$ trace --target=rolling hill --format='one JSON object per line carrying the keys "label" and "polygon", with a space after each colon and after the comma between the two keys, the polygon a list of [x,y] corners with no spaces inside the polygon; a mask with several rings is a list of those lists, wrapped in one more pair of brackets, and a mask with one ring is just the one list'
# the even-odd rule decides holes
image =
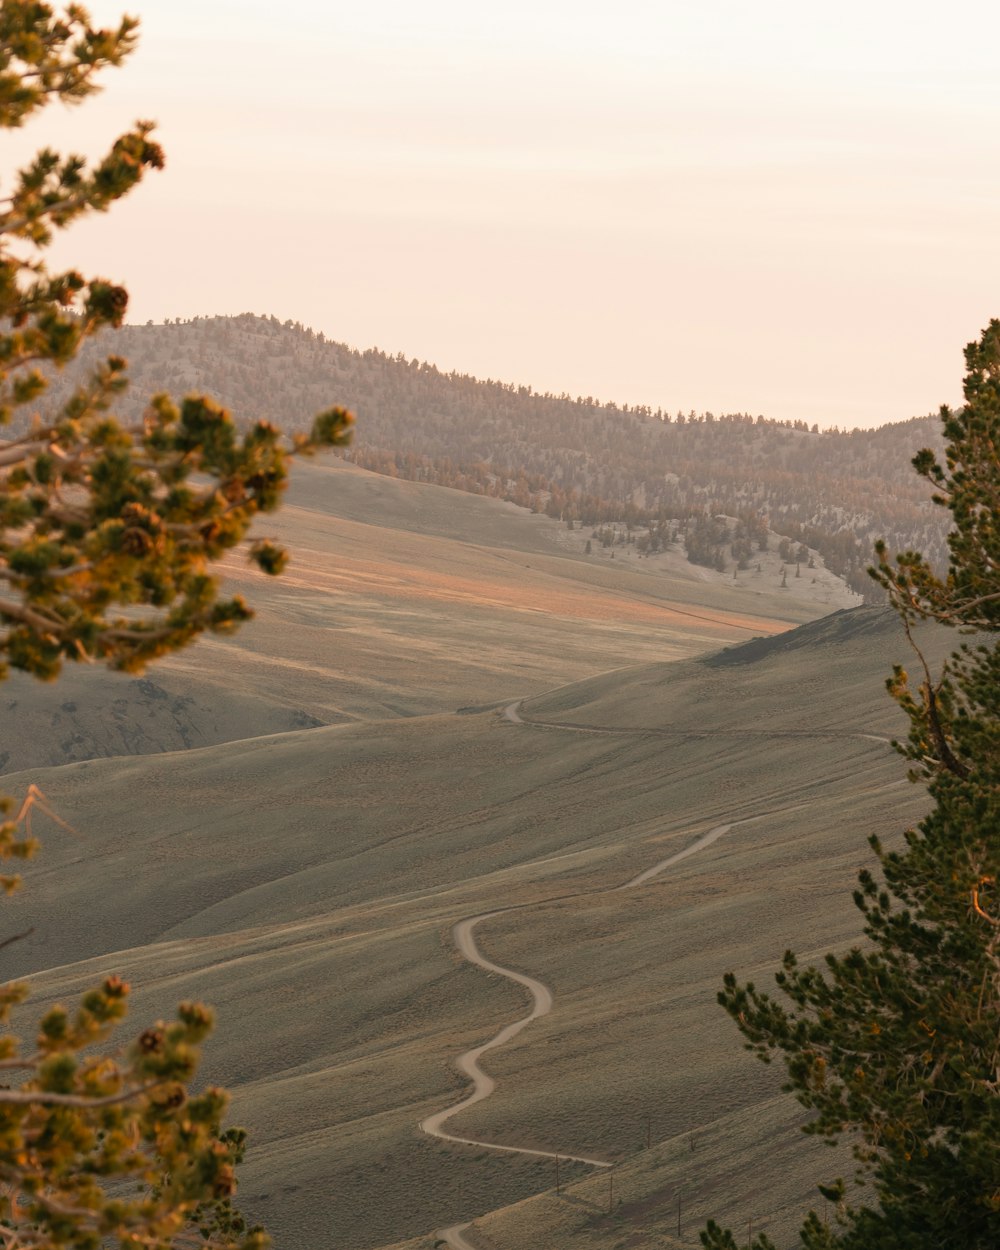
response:
{"label": "rolling hill", "polygon": [[[685,563],[625,562],[567,547],[557,522],[443,488],[376,477],[346,465],[308,466],[274,528],[298,553],[288,577],[267,586],[234,564],[262,610],[240,639],[209,642],[155,669],[155,688],[127,711],[141,722],[150,701],[170,711],[127,755],[92,731],[91,757],[46,766],[44,714],[20,747],[31,766],[3,777],[10,793],[36,782],[78,835],[46,830],[44,850],[8,907],[8,927],[33,934],[7,950],[9,975],[31,974],[37,1005],[71,995],[110,969],[134,981],[136,1022],[194,995],[216,1004],[220,1022],[203,1075],[234,1090],[234,1117],[252,1130],[240,1204],[295,1250],[433,1246],[440,1229],[474,1221],[466,1236],[483,1249],[697,1245],[697,1227],[709,1216],[787,1232],[837,1160],[802,1137],[778,1076],[747,1058],[713,998],[725,969],[765,978],[789,943],[816,956],[857,939],[850,893],[869,832],[893,840],[923,804],[885,740],[900,727],[881,680],[905,647],[891,617],[872,607],[836,612],[834,583],[740,585]],[[485,913],[476,941],[496,965],[528,972],[553,990],[553,1009],[483,1061],[497,1081],[495,1094],[449,1121],[449,1130],[486,1144],[474,1148],[429,1138],[417,1125],[462,1096],[455,1058],[527,1010],[524,989],[461,958],[451,938],[458,921]],[[564,1162],[557,1196],[552,1158],[489,1149],[491,1145],[590,1155],[616,1163],[610,1214],[607,1176]],[[172,700],[187,698],[217,718],[180,733]],[[273,730],[282,715],[321,722]],[[627,889],[620,888],[668,860],[675,862]]]}
{"label": "rolling hill", "polygon": [[[865,573],[874,539],[883,537],[896,549],[917,548],[940,560],[944,554],[945,517],[931,503],[931,487],[911,472],[909,461],[922,446],[940,447],[940,424],[929,415],[871,430],[821,431],[803,421],[776,422],[761,414],[673,412],[649,405],[628,407],[588,397],[535,393],[530,386],[441,372],[432,364],[373,349],[359,351],[291,322],[247,314],[125,327],[90,342],[79,364],[84,370],[110,351],[128,357],[134,385],[119,403],[124,415],[138,416],[151,392],[208,392],[232,409],[240,421],[272,420],[286,430],[303,429],[318,410],[340,403],[356,411],[360,424],[350,455],[360,466],[394,477],[439,484],[509,500],[585,526],[668,527],[680,535],[695,561],[729,568],[755,558],[738,547],[764,518],[775,532],[821,552],[827,565],[863,595],[874,590]],[[79,369],[56,375],[50,401],[64,399]]]}
{"label": "rolling hill", "polygon": [[299,464],[286,506],[267,521],[267,532],[287,544],[294,555],[287,573],[274,582],[234,553],[223,567],[229,584],[255,604],[259,617],[234,638],[206,638],[196,647],[160,664],[140,682],[71,664],[58,684],[48,687],[15,673],[0,691],[0,701],[18,729],[0,739],[0,768],[9,771],[100,756],[178,750],[321,724],[416,715],[490,703],[510,693],[512,679],[523,694],[638,661],[691,655],[711,645],[771,632],[858,600],[822,567],[782,589],[778,554],[764,555],[765,571],[734,580],[693,566],[675,552],[640,561],[631,549],[585,553],[580,534],[503,501],[374,475],[335,460]]}

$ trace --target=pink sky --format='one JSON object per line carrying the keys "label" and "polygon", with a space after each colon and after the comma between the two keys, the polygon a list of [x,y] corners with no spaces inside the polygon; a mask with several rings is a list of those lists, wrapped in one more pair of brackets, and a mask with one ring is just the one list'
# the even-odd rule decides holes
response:
{"label": "pink sky", "polygon": [[[923,413],[958,399],[963,347],[1000,308],[1000,77],[996,69],[1000,11],[996,4],[844,1],[833,7],[778,0],[596,4],[516,0],[489,6],[456,0],[365,0],[364,5],[312,0],[285,7],[261,0],[139,0],[144,42],[128,68],[108,74],[105,95],[71,112],[50,110],[10,143],[19,159],[45,141],[96,154],[136,116],[158,118],[169,165],[108,216],[73,228],[57,257],[128,283],[134,320],[253,310],[297,320],[358,347],[375,345],[466,372],[553,390],[683,410],[744,411],[825,424],[871,425]],[[109,21],[121,8],[104,0],[91,11]]]}

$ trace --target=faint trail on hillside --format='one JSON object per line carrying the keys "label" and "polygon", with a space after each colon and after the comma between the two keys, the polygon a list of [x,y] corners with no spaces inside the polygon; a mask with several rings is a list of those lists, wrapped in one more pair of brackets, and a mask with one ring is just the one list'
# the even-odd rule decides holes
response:
{"label": "faint trail on hillside", "polygon": [[851,738],[880,742],[891,746],[892,739],[879,735],[857,731],[846,733],[816,730],[774,729],[749,730],[745,729],[673,729],[658,727],[630,727],[587,725],[571,722],[525,718],[521,713],[523,699],[504,706],[502,716],[512,724],[541,729],[549,729],[580,733],[638,736],[659,736],[677,738],[714,738],[719,737],[743,739],[751,738],[825,740],[840,740]]}
{"label": "faint trail on hillside", "polygon": [[617,890],[624,890],[640,885],[653,878],[669,867],[712,844],[720,837],[733,828],[734,824],[745,823],[740,821],[718,825],[708,831],[688,847],[674,854],[639,874],[621,886],[616,887]]}

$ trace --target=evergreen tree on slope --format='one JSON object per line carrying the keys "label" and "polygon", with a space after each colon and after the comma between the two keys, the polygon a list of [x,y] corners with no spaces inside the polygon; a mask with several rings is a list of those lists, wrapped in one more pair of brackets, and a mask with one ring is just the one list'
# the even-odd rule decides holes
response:
{"label": "evergreen tree on slope", "polygon": [[[841,1180],[820,1189],[839,1206],[830,1228],[812,1213],[800,1231],[806,1250],[991,1250],[1000,1246],[1000,650],[995,637],[1000,628],[1000,321],[994,320],[966,352],[965,406],[957,412],[942,409],[946,447],[943,465],[928,450],[917,454],[913,466],[934,485],[936,502],[952,511],[949,569],[941,578],[920,555],[909,551],[892,559],[880,543],[876,578],[888,591],[917,656],[914,678],[897,666],[887,688],[909,717],[909,741],[898,748],[911,762],[910,779],[927,783],[934,808],[896,851],[870,839],[880,871],[861,873],[854,899],[864,918],[867,946],[826,960],[827,969],[801,968],[790,951],[777,978],[780,999],[727,976],[720,1001],[734,1018],[752,1050],[766,1062],[778,1051],[786,1062],[789,1089],[816,1115],[805,1131],[833,1139],[847,1133],[869,1189],[848,1188]],[[914,624],[931,620],[968,636],[936,675],[913,637]],[[731,1234],[710,1223],[701,1241],[712,1250],[736,1247]],[[770,1240],[758,1236],[756,1250],[770,1250]]]}

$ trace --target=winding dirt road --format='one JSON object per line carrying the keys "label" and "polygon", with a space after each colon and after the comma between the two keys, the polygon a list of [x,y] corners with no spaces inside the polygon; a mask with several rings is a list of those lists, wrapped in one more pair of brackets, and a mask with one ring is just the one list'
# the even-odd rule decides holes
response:
{"label": "winding dirt road", "polygon": [[453,1250],[477,1250],[462,1235],[465,1230],[470,1227],[469,1222],[447,1228],[437,1232],[438,1241],[433,1244],[438,1245],[442,1242]]}
{"label": "winding dirt road", "polygon": [[[534,1020],[549,1013],[553,1001],[551,991],[539,980],[499,965],[485,958],[477,947],[473,934],[474,927],[481,922],[512,909],[497,909],[459,922],[452,931],[457,950],[469,961],[484,970],[496,973],[527,988],[532,997],[532,1005],[528,1014],[505,1026],[488,1041],[463,1053],[456,1061],[456,1067],[473,1081],[473,1090],[465,1098],[422,1121],[419,1128],[430,1135],[450,1141],[503,1152],[556,1159],[557,1152],[491,1143],[454,1135],[444,1131],[442,1125],[459,1112],[487,1098],[495,1087],[495,1081],[481,1069],[478,1061],[483,1054],[509,1041]],[[601,1167],[611,1166],[610,1162],[591,1157],[571,1155],[559,1152],[558,1158]]]}
{"label": "winding dirt road", "polygon": [[[480,1058],[487,1052],[508,1042],[533,1021],[548,1014],[553,1006],[552,992],[544,983],[528,975],[499,965],[485,957],[477,946],[473,933],[476,926],[485,920],[504,914],[514,908],[500,908],[465,919],[454,926],[452,934],[457,950],[472,964],[524,986],[532,997],[532,1006],[527,1014],[506,1025],[487,1041],[461,1054],[455,1061],[456,1068],[472,1080],[472,1092],[459,1101],[421,1121],[419,1126],[422,1131],[440,1139],[497,1151],[578,1162],[600,1168],[613,1166],[610,1161],[559,1152],[492,1143],[447,1133],[442,1126],[455,1115],[487,1098],[494,1091],[496,1083],[479,1065]],[[733,827],[733,822],[713,827],[690,845],[645,870],[615,889],[624,890],[644,884],[671,866],[709,846]]]}
{"label": "winding dirt road", "polygon": [[[509,1041],[533,1021],[549,1013],[553,1004],[552,991],[538,979],[499,965],[482,955],[472,933],[479,923],[514,909],[500,908],[463,920],[454,926],[452,936],[458,951],[474,965],[507,978],[527,988],[532,998],[532,1007],[526,1015],[503,1027],[488,1041],[463,1053],[454,1065],[473,1081],[472,1092],[464,1098],[420,1122],[421,1130],[439,1139],[496,1151],[577,1162],[597,1168],[612,1167],[611,1161],[585,1156],[487,1142],[447,1133],[442,1126],[453,1116],[488,1097],[493,1092],[496,1082],[478,1064],[483,1054]],[[715,826],[689,846],[640,873],[615,889],[624,890],[641,885],[673,865],[710,845],[733,827],[733,823]],[[438,1231],[437,1238],[452,1250],[478,1250],[463,1235],[471,1224],[465,1223]]]}
{"label": "winding dirt road", "polygon": [[[499,908],[459,921],[451,931],[456,948],[472,964],[524,986],[532,997],[532,1006],[527,1014],[502,1028],[488,1041],[463,1053],[455,1062],[457,1069],[472,1080],[472,1092],[459,1101],[421,1121],[419,1127],[425,1133],[443,1140],[495,1151],[578,1162],[597,1168],[612,1167],[612,1162],[591,1157],[487,1142],[450,1134],[442,1126],[455,1115],[489,1097],[497,1084],[479,1065],[480,1058],[487,1052],[508,1042],[533,1021],[548,1014],[553,1006],[552,992],[544,983],[526,974],[500,966],[483,956],[475,942],[474,928],[483,921],[515,909]],[[670,867],[711,845],[744,820],[716,825],[684,849],[660,861],[614,889],[624,890],[643,885]],[[526,720],[521,716],[522,699],[503,707],[502,716],[512,724],[588,733],[652,733],[672,731],[629,730]],[[464,1223],[438,1231],[437,1238],[452,1250],[477,1250],[463,1235],[471,1223]],[[837,736],[820,734],[759,731],[762,736]],[[891,740],[868,734],[849,735],[887,743]]]}
{"label": "winding dirt road", "polygon": [[[526,1015],[500,1029],[490,1040],[463,1053],[456,1061],[456,1067],[473,1081],[473,1091],[460,1101],[420,1122],[419,1127],[428,1134],[448,1141],[497,1151],[537,1157],[556,1158],[557,1152],[485,1142],[448,1133],[441,1127],[453,1116],[488,1097],[495,1087],[495,1082],[479,1065],[479,1059],[486,1052],[502,1045],[515,1036],[531,1022],[549,1013],[553,1000],[550,989],[535,978],[501,966],[484,957],[477,947],[473,934],[474,927],[482,921],[512,909],[493,910],[459,922],[452,931],[456,947],[467,960],[487,971],[494,972],[527,988],[532,998],[532,1007]],[[470,1223],[466,1223],[439,1230],[437,1238],[452,1250],[478,1250],[463,1235]],[[611,1167],[611,1162],[590,1157],[558,1153],[559,1159],[583,1163],[598,1168]]]}

